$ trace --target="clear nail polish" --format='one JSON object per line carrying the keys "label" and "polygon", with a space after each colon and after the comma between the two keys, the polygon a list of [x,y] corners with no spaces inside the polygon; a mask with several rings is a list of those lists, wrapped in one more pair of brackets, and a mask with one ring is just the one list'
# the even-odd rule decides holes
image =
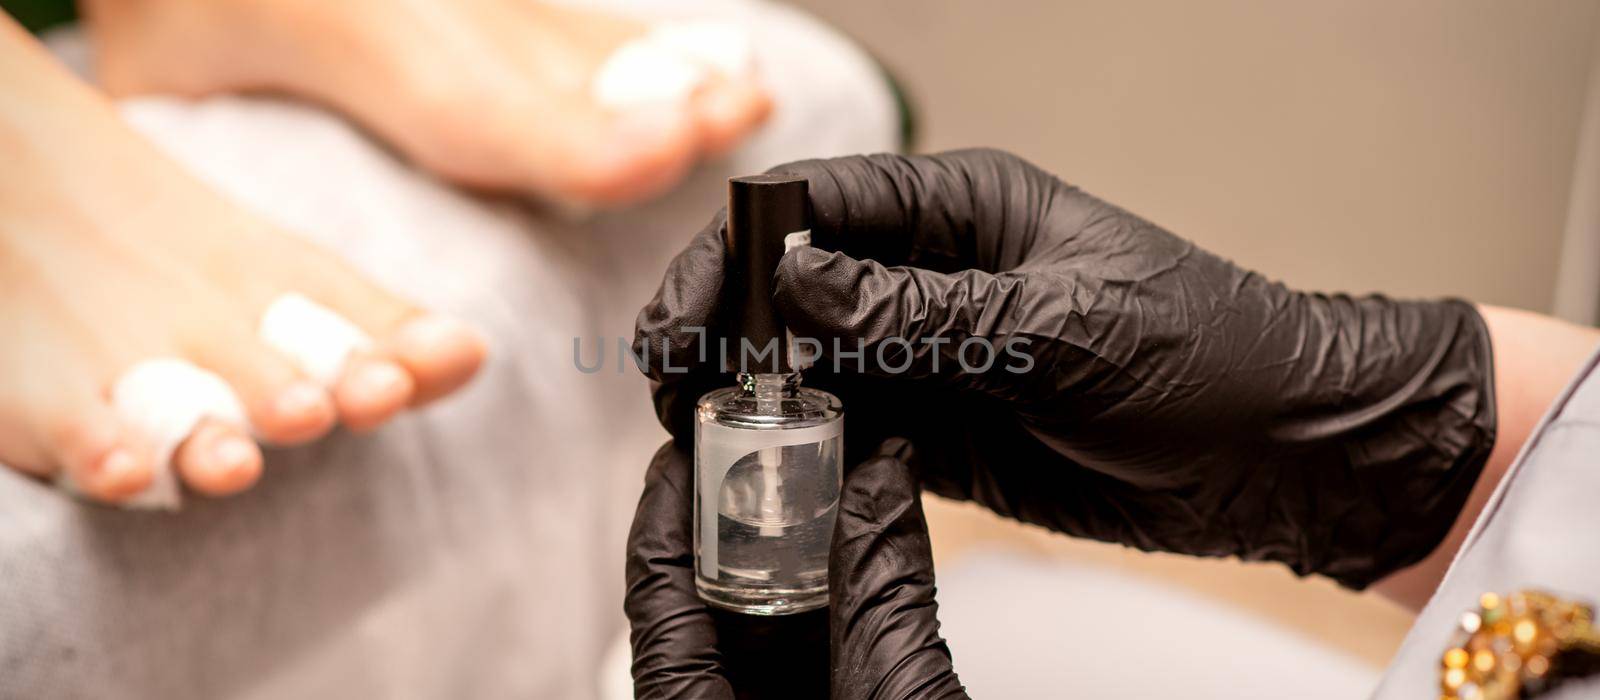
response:
{"label": "clear nail polish", "polygon": [[697,405],[694,545],[697,590],[704,601],[723,608],[756,615],[784,615],[828,605],[828,558],[842,480],[843,410],[839,400],[829,393],[801,386],[801,358],[770,303],[772,274],[785,249],[809,242],[809,201],[804,178],[766,175],[732,179],[726,240],[730,263],[725,299],[742,301],[739,323],[737,385],[705,394]]}

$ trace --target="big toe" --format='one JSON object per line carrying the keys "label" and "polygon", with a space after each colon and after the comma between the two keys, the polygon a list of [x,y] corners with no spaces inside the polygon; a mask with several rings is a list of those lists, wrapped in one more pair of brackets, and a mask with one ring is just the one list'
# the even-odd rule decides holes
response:
{"label": "big toe", "polygon": [[552,150],[562,154],[550,162],[544,175],[554,179],[550,186],[557,195],[578,202],[603,205],[625,204],[644,200],[666,191],[681,180],[693,163],[699,141],[698,126],[691,112],[682,106],[664,104],[631,109],[612,118],[578,115],[585,123],[602,122],[609,126],[592,132],[588,126],[581,128],[587,135],[570,137]]}
{"label": "big toe", "polygon": [[425,315],[403,323],[394,333],[389,342],[392,354],[409,372],[416,383],[411,404],[419,405],[450,393],[465,385],[477,372],[487,355],[487,345],[483,336],[471,326],[452,318],[435,315]]}
{"label": "big toe", "polygon": [[333,390],[334,399],[339,410],[341,422],[346,428],[356,432],[365,432],[383,423],[408,406],[416,390],[416,382],[408,371],[395,361],[385,357],[363,355],[350,358]]}
{"label": "big toe", "polygon": [[709,83],[697,94],[694,105],[700,129],[703,150],[709,155],[720,155],[732,150],[770,117],[774,105],[767,92],[749,80],[717,79]]}

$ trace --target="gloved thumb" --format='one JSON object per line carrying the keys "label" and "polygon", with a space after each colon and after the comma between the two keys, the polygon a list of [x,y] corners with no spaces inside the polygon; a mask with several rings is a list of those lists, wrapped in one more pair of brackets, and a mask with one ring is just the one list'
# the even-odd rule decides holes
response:
{"label": "gloved thumb", "polygon": [[931,549],[918,484],[903,460],[911,446],[899,439],[890,441],[880,455],[856,467],[846,478],[833,538],[829,572],[832,698],[967,698],[953,667],[949,649],[939,634]]}
{"label": "gloved thumb", "polygon": [[806,247],[786,253],[776,272],[775,303],[787,326],[798,337],[813,340],[820,347],[808,347],[803,339],[798,351],[825,357],[841,371],[917,379],[937,379],[1010,399],[1018,397],[1045,347],[1035,347],[1032,334],[1017,333],[1048,307],[1033,299],[1024,273],[968,270],[947,274],[911,267],[886,267],[874,260],[857,260],[844,254]]}

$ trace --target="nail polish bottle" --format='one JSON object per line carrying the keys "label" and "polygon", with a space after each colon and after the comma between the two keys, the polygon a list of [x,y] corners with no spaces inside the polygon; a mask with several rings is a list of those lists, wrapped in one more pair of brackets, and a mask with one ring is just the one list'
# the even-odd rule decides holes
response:
{"label": "nail polish bottle", "polygon": [[715,606],[755,615],[785,615],[827,606],[829,552],[842,479],[843,410],[836,396],[801,386],[801,359],[771,302],[773,273],[786,248],[809,244],[810,207],[806,179],[783,175],[763,175],[731,179],[725,242],[729,257],[724,298],[738,304],[736,355],[727,359],[738,373],[735,386],[707,393],[697,404],[694,527],[696,582],[700,598]]}

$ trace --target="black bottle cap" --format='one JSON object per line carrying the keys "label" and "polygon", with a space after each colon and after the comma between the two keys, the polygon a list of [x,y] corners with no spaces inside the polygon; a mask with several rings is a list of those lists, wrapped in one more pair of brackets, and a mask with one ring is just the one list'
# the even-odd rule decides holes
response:
{"label": "black bottle cap", "polygon": [[[789,234],[809,231],[811,218],[807,179],[782,173],[730,178],[728,210],[724,244],[728,252],[727,299],[737,299],[739,310],[733,315],[736,338],[731,338],[728,356],[734,371],[765,372],[791,372],[783,322],[772,303],[774,273],[785,251],[785,239]],[[775,353],[762,354],[770,347],[776,349]]]}

